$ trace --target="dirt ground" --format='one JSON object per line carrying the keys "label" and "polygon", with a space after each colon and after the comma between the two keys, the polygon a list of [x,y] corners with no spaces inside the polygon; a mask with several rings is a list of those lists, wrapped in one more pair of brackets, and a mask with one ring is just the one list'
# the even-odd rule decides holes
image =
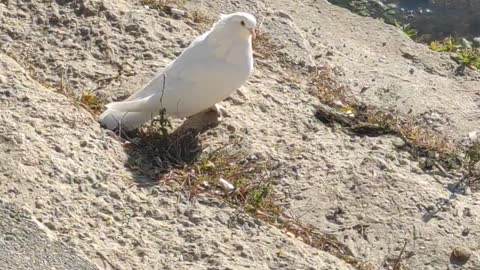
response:
{"label": "dirt ground", "polygon": [[[285,232],[210,197],[202,197],[192,204],[183,194],[161,184],[146,187],[136,184],[149,176],[132,168],[132,158],[113,134],[100,128],[94,116],[65,96],[78,95],[88,89],[109,100],[121,98],[134,91],[176,56],[205,28],[186,18],[177,19],[135,0],[52,1],[0,1],[0,199],[21,208],[39,223],[51,242],[59,241],[65,248],[65,259],[74,251],[72,264],[85,260],[101,269],[354,269],[347,262],[290,237]],[[333,68],[338,81],[351,89],[356,97],[366,103],[404,113],[458,141],[475,140],[480,134],[480,72],[461,68],[448,55],[432,52],[424,45],[414,43],[395,28],[372,19],[360,17],[323,1],[279,1],[270,1],[186,1],[186,11],[202,10],[211,16],[234,11],[250,11],[263,23],[260,30],[269,36],[273,55],[257,55],[254,73],[248,83],[223,103],[231,116],[202,136],[204,146],[224,145],[234,137],[243,139],[241,143],[252,155],[270,160],[279,165],[275,172],[275,190],[284,197],[283,204],[292,216],[345,244],[356,258],[369,262],[377,269],[391,269],[401,252],[404,269],[480,269],[479,243],[480,235],[480,194],[458,185],[461,175],[421,171],[418,161],[401,148],[403,141],[395,136],[358,137],[324,125],[313,116],[319,100],[308,92],[307,79],[300,72],[328,66]],[[451,261],[451,252],[460,246],[472,253],[465,264]],[[22,259],[8,260],[1,258],[1,269],[32,269],[17,262]],[[33,252],[39,261],[49,261],[45,255]],[[26,239],[23,246],[40,243]],[[33,269],[47,269],[40,263]],[[136,164],[152,162],[139,159]]]}

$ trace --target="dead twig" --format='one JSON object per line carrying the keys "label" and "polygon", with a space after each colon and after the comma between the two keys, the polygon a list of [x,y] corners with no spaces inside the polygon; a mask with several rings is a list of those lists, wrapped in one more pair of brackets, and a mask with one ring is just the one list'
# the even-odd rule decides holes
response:
{"label": "dead twig", "polygon": [[398,257],[397,258],[393,267],[394,270],[400,270],[399,267],[400,267],[401,259],[401,258],[408,243],[408,242],[409,241],[405,240],[403,247]]}

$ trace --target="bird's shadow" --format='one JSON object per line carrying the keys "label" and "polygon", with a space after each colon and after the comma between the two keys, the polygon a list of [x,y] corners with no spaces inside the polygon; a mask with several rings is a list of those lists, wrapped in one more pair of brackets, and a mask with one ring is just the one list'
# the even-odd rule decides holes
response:
{"label": "bird's shadow", "polygon": [[135,182],[142,187],[147,187],[157,185],[162,176],[168,173],[175,168],[181,168],[193,164],[198,158],[202,152],[203,148],[200,139],[201,135],[210,129],[218,125],[217,115],[215,112],[207,111],[195,115],[188,118],[172,132],[167,134],[163,133],[164,129],[157,126],[152,126],[126,134],[130,139],[131,143],[126,146],[125,150],[128,155],[126,166],[131,172]]}

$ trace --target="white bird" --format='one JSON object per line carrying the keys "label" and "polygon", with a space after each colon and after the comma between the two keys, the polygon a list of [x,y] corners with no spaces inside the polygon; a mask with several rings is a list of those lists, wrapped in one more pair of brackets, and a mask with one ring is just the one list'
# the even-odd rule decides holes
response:
{"label": "white bird", "polygon": [[122,102],[114,102],[106,105],[107,110],[102,113],[99,120],[103,127],[113,130],[119,128],[128,131],[139,127],[150,120],[155,116],[159,115],[162,110],[166,116],[183,117],[188,117],[208,109],[215,110],[221,118],[223,108],[216,104],[229,96],[246,82],[253,69],[252,41],[255,37],[256,18],[248,13],[238,12],[220,16],[220,20],[215,23],[209,31],[196,38],[177,58],[157,74],[137,92]]}

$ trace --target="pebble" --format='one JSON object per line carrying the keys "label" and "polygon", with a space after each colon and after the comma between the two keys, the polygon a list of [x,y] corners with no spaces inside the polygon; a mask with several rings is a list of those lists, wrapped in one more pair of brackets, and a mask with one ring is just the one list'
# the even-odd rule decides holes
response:
{"label": "pebble", "polygon": [[110,193],[110,197],[114,198],[115,199],[120,200],[121,198],[120,194],[116,191],[111,191]]}
{"label": "pebble", "polygon": [[289,19],[287,20],[293,21],[293,18],[287,13],[283,11],[279,11],[275,13],[277,14],[275,15],[277,15],[282,18]]}
{"label": "pebble", "polygon": [[187,13],[183,10],[175,8],[171,8],[170,11],[174,16],[178,17],[182,17]]}
{"label": "pebble", "polygon": [[42,209],[45,205],[45,203],[41,200],[39,200],[35,202],[35,207],[38,209]]}
{"label": "pebble", "polygon": [[234,185],[229,182],[225,179],[224,178],[220,178],[219,182],[223,188],[224,190],[229,191],[233,190],[235,188]]}
{"label": "pebble", "polygon": [[476,141],[479,136],[479,132],[477,131],[471,131],[473,132],[469,132],[468,135],[468,136],[471,141]]}
{"label": "pebble", "polygon": [[48,229],[52,230],[56,230],[56,227],[52,222],[48,221],[49,222],[45,222],[44,224]]}
{"label": "pebble", "polygon": [[453,262],[461,264],[465,264],[470,258],[472,254],[472,252],[468,249],[464,247],[457,247],[453,249],[453,250],[450,257],[451,262]]}
{"label": "pebble", "polygon": [[479,46],[480,46],[480,37],[476,37],[472,39],[474,40],[473,41],[474,45]]}
{"label": "pebble", "polygon": [[60,153],[64,153],[64,151],[60,145],[55,145],[54,149],[55,151]]}
{"label": "pebble", "polygon": [[399,148],[404,147],[405,145],[405,141],[403,139],[396,137],[394,138],[392,138],[391,142],[394,147]]}

